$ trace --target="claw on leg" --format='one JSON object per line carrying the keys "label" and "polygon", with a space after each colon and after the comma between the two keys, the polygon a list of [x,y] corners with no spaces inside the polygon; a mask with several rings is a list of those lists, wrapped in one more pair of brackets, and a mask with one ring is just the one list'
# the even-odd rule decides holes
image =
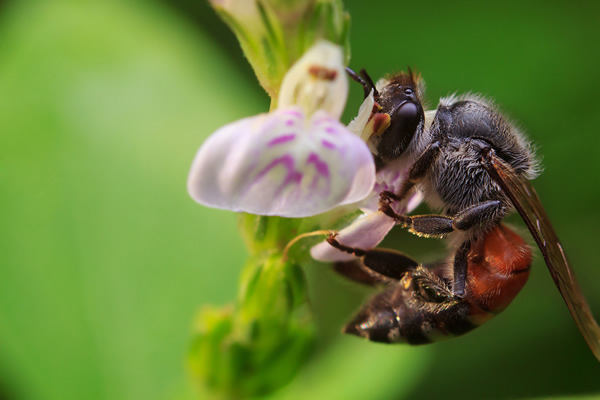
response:
{"label": "claw on leg", "polygon": [[401,197],[390,191],[382,191],[380,194],[380,204],[390,203],[393,201],[400,201]]}

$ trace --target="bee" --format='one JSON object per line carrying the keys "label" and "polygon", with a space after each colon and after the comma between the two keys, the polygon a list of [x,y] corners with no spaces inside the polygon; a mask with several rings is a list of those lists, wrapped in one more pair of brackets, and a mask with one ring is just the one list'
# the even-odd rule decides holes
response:
{"label": "bee", "polygon": [[[441,99],[436,111],[423,111],[424,83],[410,71],[379,81],[376,86],[364,69],[359,75],[349,70],[349,75],[364,86],[365,97],[372,92],[378,109],[373,113],[389,116],[389,127],[368,139],[378,169],[394,167],[406,172],[406,178],[398,191],[381,193],[380,209],[399,225],[420,236],[437,238],[448,237],[452,251],[447,260],[425,267],[402,253],[381,249],[364,249],[346,246],[333,235],[328,238],[329,245],[360,257],[363,264],[361,273],[370,281],[387,284],[387,288],[367,303],[345,330],[374,341],[424,343],[468,332],[505,308],[525,284],[531,262],[531,251],[518,235],[502,224],[503,217],[515,210],[520,214],[542,254],[552,277],[578,327],[595,356],[600,360],[600,329],[578,284],[560,242],[530,181],[537,175],[538,167],[533,148],[514,124],[504,117],[492,102],[479,95],[452,96]],[[441,209],[439,214],[407,216],[396,214],[391,204],[402,201],[413,190],[421,192],[426,203],[433,209]],[[355,268],[341,272],[356,279],[357,272]]]}

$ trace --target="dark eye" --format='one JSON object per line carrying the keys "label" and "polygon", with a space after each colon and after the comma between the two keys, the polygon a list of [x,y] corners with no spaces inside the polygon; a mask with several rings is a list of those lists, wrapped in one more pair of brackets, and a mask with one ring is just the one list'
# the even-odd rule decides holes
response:
{"label": "dark eye", "polygon": [[419,122],[420,117],[419,112],[419,107],[414,102],[410,101],[406,101],[402,106],[398,108],[392,116],[394,122],[402,124],[403,126],[408,124],[413,130],[413,124],[415,129]]}
{"label": "dark eye", "polygon": [[413,89],[409,88],[405,88],[404,91],[405,95],[409,96],[413,94],[414,93]]}

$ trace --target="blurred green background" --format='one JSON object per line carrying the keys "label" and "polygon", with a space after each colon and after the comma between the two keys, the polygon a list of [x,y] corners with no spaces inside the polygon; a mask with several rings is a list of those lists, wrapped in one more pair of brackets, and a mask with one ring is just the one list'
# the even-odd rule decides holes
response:
{"label": "blurred green background", "polygon": [[[194,315],[202,304],[224,305],[235,298],[238,274],[246,255],[232,213],[208,209],[193,203],[185,191],[186,174],[200,142],[221,125],[268,109],[268,98],[258,86],[234,38],[203,0],[133,2],[116,0],[97,2],[39,1],[0,2],[0,376],[0,399],[198,399],[184,367]],[[534,183],[562,240],[596,316],[600,318],[598,247],[600,216],[600,164],[598,160],[600,95],[600,3],[511,1],[474,6],[472,2],[345,1],[352,16],[351,40],[353,69],[367,68],[373,78],[411,66],[424,73],[431,103],[452,92],[476,91],[493,97],[539,147],[545,171]],[[593,398],[600,392],[600,366],[584,343],[550,277],[538,251],[529,284],[502,315],[464,337],[426,347],[383,346],[340,335],[340,328],[368,293],[334,275],[325,263],[308,266],[310,292],[319,330],[319,347],[297,380],[272,397],[278,399],[547,398],[582,396]],[[398,230],[386,242],[426,262],[444,254],[441,242],[416,238]],[[361,101],[361,88],[354,84],[345,121],[349,120]]]}

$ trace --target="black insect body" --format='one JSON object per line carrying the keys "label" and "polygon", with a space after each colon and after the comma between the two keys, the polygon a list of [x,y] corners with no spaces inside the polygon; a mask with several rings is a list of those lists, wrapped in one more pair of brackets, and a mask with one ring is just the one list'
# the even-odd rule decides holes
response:
{"label": "black insect body", "polygon": [[[491,102],[478,95],[453,96],[441,99],[436,112],[423,112],[423,83],[411,73],[401,73],[375,85],[363,69],[360,77],[352,71],[348,73],[363,85],[366,95],[372,91],[380,113],[389,118],[389,126],[379,134],[372,135],[369,141],[379,168],[403,161],[407,166],[407,179],[397,193],[383,192],[380,204],[382,211],[415,234],[426,237],[449,237],[453,253],[442,269],[427,270],[413,262],[399,263],[397,257],[382,258],[374,266],[370,249],[348,248],[331,236],[329,243],[340,249],[362,257],[367,270],[383,275],[398,282],[376,297],[365,307],[347,331],[378,340],[384,338],[385,329],[372,330],[378,320],[389,328],[388,337],[403,337],[410,342],[428,342],[430,335],[404,334],[402,329],[423,332],[425,328],[408,327],[401,316],[386,314],[378,307],[387,303],[401,306],[402,313],[420,315],[416,320],[443,335],[461,333],[444,330],[458,314],[447,310],[453,307],[468,309],[466,320],[470,320],[476,314],[473,307],[479,297],[492,296],[476,288],[486,287],[489,278],[482,278],[489,265],[479,261],[484,254],[493,255],[495,260],[492,270],[509,268],[509,275],[528,270],[529,264],[521,256],[527,252],[511,231],[499,224],[509,212],[516,209],[527,225],[543,255],[552,276],[579,328],[596,357],[600,360],[600,328],[594,319],[565,256],[561,245],[529,180],[537,175],[537,163],[530,144],[513,124],[503,117]],[[424,199],[432,208],[442,210],[439,215],[404,216],[396,214],[390,205],[403,200],[412,189],[423,193]],[[510,302],[525,282],[519,279],[494,294]],[[440,296],[419,297],[420,290],[410,283],[415,281],[442,288]],[[503,246],[485,244],[493,238],[497,243],[500,232],[510,232]],[[445,310],[446,317],[436,321],[434,316],[442,313],[435,310]]]}
{"label": "black insect body", "polygon": [[[475,241],[467,256],[468,272],[465,296],[459,297],[453,295],[451,287],[451,268],[444,262],[427,267],[422,266],[404,254],[392,250],[376,249],[363,251],[346,247],[342,250],[360,255],[362,263],[338,265],[338,271],[362,283],[384,285],[386,289],[368,301],[350,323],[344,328],[344,332],[368,338],[373,341],[389,343],[405,342],[412,344],[424,344],[461,335],[481,325],[506,308],[527,281],[532,258],[531,250],[521,237],[503,225],[498,225],[489,233]],[[333,236],[329,241],[335,247],[342,247]]]}

